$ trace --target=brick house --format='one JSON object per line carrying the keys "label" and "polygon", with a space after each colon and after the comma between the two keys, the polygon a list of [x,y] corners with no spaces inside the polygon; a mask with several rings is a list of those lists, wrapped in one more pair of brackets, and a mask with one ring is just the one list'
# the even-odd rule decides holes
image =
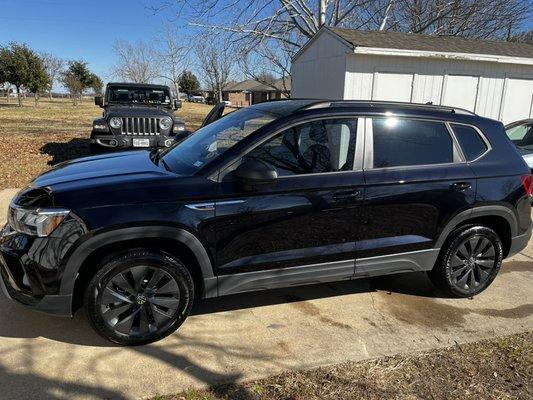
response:
{"label": "brick house", "polygon": [[290,79],[286,77],[284,82],[282,78],[277,80],[271,85],[267,85],[250,79],[235,83],[229,84],[223,91],[223,99],[231,102],[232,105],[239,107],[244,107],[253,104],[273,99],[279,99],[288,97],[286,92],[290,90]]}

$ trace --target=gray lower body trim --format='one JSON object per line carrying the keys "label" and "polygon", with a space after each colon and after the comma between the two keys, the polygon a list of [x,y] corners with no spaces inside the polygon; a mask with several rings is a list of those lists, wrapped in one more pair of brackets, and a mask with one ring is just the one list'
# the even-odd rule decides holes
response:
{"label": "gray lower body trim", "polygon": [[441,249],[428,249],[418,251],[396,254],[358,259],[356,261],[356,265],[355,276],[376,276],[397,273],[407,272],[428,271],[432,269],[435,264]]}
{"label": "gray lower body trim", "polygon": [[438,257],[440,249],[429,249],[419,251],[353,260],[349,260],[287,268],[219,276],[218,281],[218,296],[244,292],[320,283],[407,272],[427,271],[432,269]]}
{"label": "gray lower body trim", "polygon": [[323,264],[319,264],[263,271],[258,271],[221,276],[218,279],[218,296],[236,293],[269,289],[318,283],[351,279],[354,272],[354,260],[348,260]]}

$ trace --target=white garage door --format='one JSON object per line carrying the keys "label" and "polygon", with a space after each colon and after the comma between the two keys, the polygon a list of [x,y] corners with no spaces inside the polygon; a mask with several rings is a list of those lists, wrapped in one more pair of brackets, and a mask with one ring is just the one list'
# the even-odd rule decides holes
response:
{"label": "white garage door", "polygon": [[533,80],[519,79],[508,79],[504,94],[501,117],[500,118],[504,124],[516,121],[522,119],[533,117],[532,103],[533,97]]}
{"label": "white garage door", "polygon": [[442,105],[451,106],[464,109],[471,111],[475,111],[477,93],[478,91],[479,77],[475,76],[459,75],[449,75],[445,77],[441,103]]}
{"label": "white garage door", "polygon": [[413,74],[395,73],[382,73],[380,72],[375,74],[372,100],[377,100],[394,101],[409,102],[411,101],[413,78]]}

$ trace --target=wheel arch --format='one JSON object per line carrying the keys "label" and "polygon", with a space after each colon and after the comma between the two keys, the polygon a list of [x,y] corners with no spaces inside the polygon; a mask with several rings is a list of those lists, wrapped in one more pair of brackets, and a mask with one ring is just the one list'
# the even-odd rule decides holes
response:
{"label": "wheel arch", "polygon": [[96,272],[95,264],[100,263],[105,259],[106,255],[133,248],[143,248],[164,251],[177,257],[186,263],[193,277],[198,290],[201,297],[215,297],[217,293],[216,279],[213,273],[213,268],[211,260],[205,248],[198,238],[185,229],[169,227],[153,226],[144,226],[125,228],[108,231],[94,236],[83,243],[72,253],[65,267],[59,293],[72,295],[73,301],[72,308],[74,312],[80,305],[80,300],[83,296],[82,292],[87,282]]}
{"label": "wheel arch", "polygon": [[504,206],[493,205],[491,206],[482,206],[471,209],[458,214],[450,220],[440,235],[435,246],[437,248],[442,248],[452,232],[462,226],[470,224],[482,224],[487,226],[494,230],[501,238],[504,250],[504,259],[508,254],[511,247],[511,239],[517,235],[518,229],[518,222],[516,217],[512,210]]}

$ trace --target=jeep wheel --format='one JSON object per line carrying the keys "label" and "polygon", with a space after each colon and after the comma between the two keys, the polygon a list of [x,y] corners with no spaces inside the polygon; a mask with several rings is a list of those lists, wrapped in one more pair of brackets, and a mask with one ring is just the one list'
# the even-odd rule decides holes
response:
{"label": "jeep wheel", "polygon": [[139,345],[156,341],[174,332],[184,321],[190,312],[194,296],[194,287],[191,275],[182,263],[168,254],[142,250],[133,250],[115,257],[104,263],[89,284],[85,299],[90,323],[99,334],[110,341],[124,345]]}
{"label": "jeep wheel", "polygon": [[429,277],[435,285],[455,297],[471,297],[485,290],[494,280],[500,269],[503,257],[502,242],[496,232],[486,226],[467,226],[455,232],[442,250],[438,260],[433,270],[429,272]]}

